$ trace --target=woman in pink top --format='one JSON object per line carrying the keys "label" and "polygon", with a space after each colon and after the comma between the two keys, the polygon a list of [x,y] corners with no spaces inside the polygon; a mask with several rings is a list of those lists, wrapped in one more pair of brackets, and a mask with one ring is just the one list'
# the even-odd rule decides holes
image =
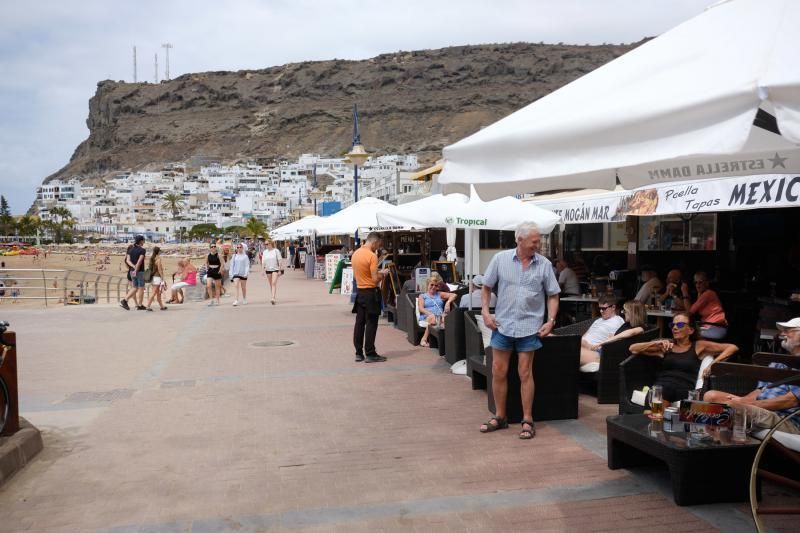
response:
{"label": "woman in pink top", "polygon": [[690,314],[699,316],[699,329],[701,337],[711,339],[720,339],[726,337],[728,324],[722,305],[716,292],[709,288],[708,275],[704,272],[697,272],[694,276],[694,283],[698,293],[698,297],[696,301],[692,303],[687,288],[683,292],[683,297],[684,303]]}
{"label": "woman in pink top", "polygon": [[183,304],[183,293],[182,288],[197,285],[197,270],[188,259],[182,259],[178,261],[178,272],[176,272],[178,278],[178,282],[172,285],[170,299],[167,303],[174,303]]}

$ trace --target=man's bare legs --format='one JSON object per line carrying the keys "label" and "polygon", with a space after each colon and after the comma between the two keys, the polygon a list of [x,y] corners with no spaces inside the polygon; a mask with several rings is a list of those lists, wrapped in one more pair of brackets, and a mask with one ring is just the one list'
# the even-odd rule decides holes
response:
{"label": "man's bare legs", "polygon": [[[507,417],[506,405],[508,386],[507,377],[511,351],[509,350],[498,350],[492,346],[492,355],[493,359],[492,366],[492,391],[495,403],[495,417],[504,421]],[[497,420],[493,420],[482,426],[481,431],[486,432],[488,425],[497,426]]]}
{"label": "man's bare legs", "polygon": [[533,421],[532,413],[535,388],[532,369],[533,360],[534,356],[534,352],[519,352],[518,369],[521,385],[521,395],[523,411],[523,420]]}

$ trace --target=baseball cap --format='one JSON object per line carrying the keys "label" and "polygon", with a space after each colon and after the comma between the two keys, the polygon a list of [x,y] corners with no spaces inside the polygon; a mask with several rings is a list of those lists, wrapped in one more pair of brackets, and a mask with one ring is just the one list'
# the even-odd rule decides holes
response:
{"label": "baseball cap", "polygon": [[472,278],[472,282],[474,286],[479,287],[479,288],[483,286],[483,276],[481,275],[477,275]]}
{"label": "baseball cap", "polygon": [[800,317],[796,317],[786,322],[776,322],[777,328],[783,329],[800,328]]}

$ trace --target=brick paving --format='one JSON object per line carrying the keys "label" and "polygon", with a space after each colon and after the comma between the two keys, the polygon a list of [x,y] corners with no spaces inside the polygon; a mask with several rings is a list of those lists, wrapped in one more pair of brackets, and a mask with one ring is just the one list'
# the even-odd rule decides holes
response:
{"label": "brick paving", "polygon": [[[291,271],[281,281],[278,306],[268,305],[262,277],[253,275],[248,306],[233,308],[228,297],[218,309],[194,303],[150,313],[100,306],[13,310],[4,316],[18,333],[23,415],[43,431],[45,450],[28,467],[0,488],[0,531],[443,531],[676,531],[747,530],[751,527],[744,506],[723,505],[682,508],[673,505],[664,476],[608,470],[604,456],[604,420],[617,406],[599,406],[593,397],[581,397],[581,419],[540,424],[534,441],[518,440],[518,427],[483,436],[477,428],[489,415],[484,391],[472,391],[465,376],[454,376],[433,350],[410,347],[403,333],[383,324],[378,330],[378,351],[390,358],[386,364],[354,364],[351,340],[353,319],[345,297],[327,294],[327,287]],[[254,342],[292,340],[292,347],[256,348]]]}

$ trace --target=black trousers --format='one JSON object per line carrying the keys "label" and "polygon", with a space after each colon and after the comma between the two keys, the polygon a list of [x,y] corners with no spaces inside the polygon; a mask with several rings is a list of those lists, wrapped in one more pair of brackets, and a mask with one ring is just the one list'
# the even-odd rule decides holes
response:
{"label": "black trousers", "polygon": [[353,308],[356,318],[353,337],[356,354],[362,354],[368,356],[373,356],[377,354],[375,346],[375,339],[377,331],[380,312],[380,294],[377,289],[358,289],[355,302]]}

